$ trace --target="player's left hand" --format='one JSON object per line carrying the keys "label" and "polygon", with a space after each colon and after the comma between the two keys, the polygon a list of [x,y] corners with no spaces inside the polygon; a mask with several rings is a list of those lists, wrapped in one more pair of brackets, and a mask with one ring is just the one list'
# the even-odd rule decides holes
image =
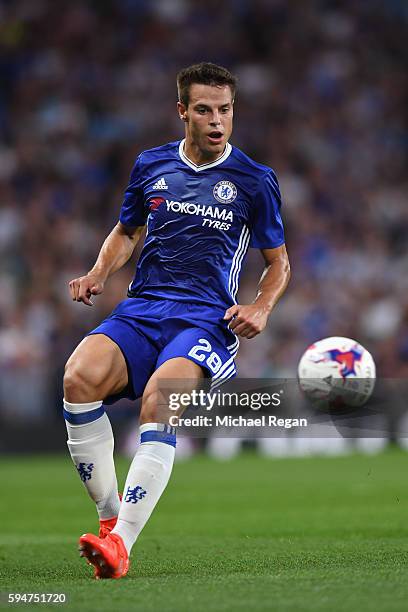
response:
{"label": "player's left hand", "polygon": [[235,332],[238,336],[250,339],[259,334],[266,326],[269,314],[268,310],[255,303],[248,305],[235,305],[226,310],[224,317],[224,320],[232,320],[229,324],[229,328]]}

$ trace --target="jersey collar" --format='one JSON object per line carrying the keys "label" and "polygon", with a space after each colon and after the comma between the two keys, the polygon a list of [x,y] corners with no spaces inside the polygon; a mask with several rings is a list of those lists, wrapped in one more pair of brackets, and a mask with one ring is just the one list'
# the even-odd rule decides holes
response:
{"label": "jersey collar", "polygon": [[179,154],[180,158],[184,163],[197,172],[199,172],[217,166],[225,161],[229,156],[232,150],[232,146],[227,142],[223,153],[218,159],[213,162],[207,163],[208,164],[197,165],[188,158],[184,153],[184,149],[185,139],[181,139],[179,146]]}

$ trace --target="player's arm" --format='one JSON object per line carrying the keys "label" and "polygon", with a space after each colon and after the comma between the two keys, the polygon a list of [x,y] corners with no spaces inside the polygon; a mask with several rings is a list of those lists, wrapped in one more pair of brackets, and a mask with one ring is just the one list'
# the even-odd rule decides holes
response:
{"label": "player's arm", "polygon": [[285,244],[276,248],[266,249],[261,249],[262,254],[265,262],[265,267],[260,280],[258,287],[257,295],[253,304],[247,305],[234,305],[227,310],[223,319],[232,320],[228,327],[238,335],[249,339],[254,337],[264,329],[271,311],[286,289],[290,276],[290,267]]}
{"label": "player's arm", "polygon": [[144,228],[142,226],[130,227],[123,224],[119,221],[105,240],[102,246],[97,259],[91,270],[84,276],[74,279],[69,282],[69,287],[72,299],[75,301],[82,302],[92,307],[91,295],[97,295],[102,293],[104,288],[104,284],[111,275],[122,267],[130,258],[140,238]]}

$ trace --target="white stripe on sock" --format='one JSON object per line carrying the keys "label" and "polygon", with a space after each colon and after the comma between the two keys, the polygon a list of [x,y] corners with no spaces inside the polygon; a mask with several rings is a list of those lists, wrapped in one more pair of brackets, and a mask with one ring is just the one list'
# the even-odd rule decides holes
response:
{"label": "white stripe on sock", "polygon": [[71,413],[76,414],[80,414],[94,410],[98,408],[102,405],[103,401],[101,400],[89,403],[70,403],[64,399],[63,401],[65,410]]}

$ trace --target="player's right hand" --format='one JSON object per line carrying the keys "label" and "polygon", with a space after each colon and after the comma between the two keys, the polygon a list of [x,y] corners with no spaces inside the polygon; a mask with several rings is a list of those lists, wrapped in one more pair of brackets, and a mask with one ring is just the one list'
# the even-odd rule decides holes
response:
{"label": "player's right hand", "polygon": [[74,301],[82,302],[89,306],[93,306],[92,300],[90,299],[92,295],[98,295],[102,293],[104,288],[104,282],[96,275],[91,273],[84,276],[74,279],[69,282],[69,288],[71,296]]}

